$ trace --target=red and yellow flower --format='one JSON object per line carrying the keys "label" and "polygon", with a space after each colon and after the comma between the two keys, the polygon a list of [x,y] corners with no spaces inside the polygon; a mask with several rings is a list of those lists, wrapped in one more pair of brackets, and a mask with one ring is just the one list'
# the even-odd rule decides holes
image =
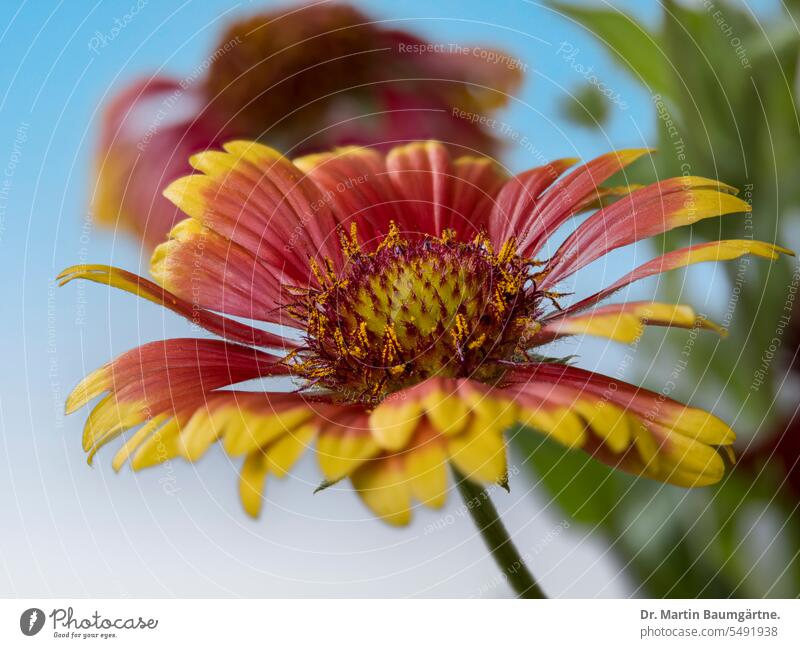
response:
{"label": "red and yellow flower", "polygon": [[392,29],[345,4],[318,3],[255,14],[231,23],[208,56],[183,78],[153,76],[131,83],[112,98],[104,110],[95,163],[97,181],[92,192],[92,213],[100,224],[127,229],[151,247],[161,242],[181,214],[160,193],[170,182],[191,172],[187,162],[191,154],[215,148],[233,138],[263,139],[283,150],[300,154],[350,144],[390,147],[396,143],[436,137],[452,146],[496,154],[500,141],[478,121],[504,105],[521,80],[522,63],[501,52],[477,47],[435,46],[407,32]]}
{"label": "red and yellow flower", "polygon": [[[232,140],[220,151],[202,152],[190,160],[197,173],[172,182],[164,194],[187,216],[152,254],[153,282],[108,266],[75,266],[60,275],[64,283],[80,277],[122,288],[183,314],[221,338],[155,341],[128,352],[83,379],[66,405],[71,412],[104,394],[87,419],[83,442],[90,455],[123,433],[127,439],[113,460],[116,469],[129,460],[135,470],[178,456],[195,462],[217,441],[230,456],[243,458],[239,491],[249,514],[259,513],[266,476],[283,477],[302,453],[313,446],[326,484],[348,478],[368,506],[383,519],[398,525],[408,522],[414,502],[440,507],[448,491],[447,463],[477,484],[505,483],[507,469],[504,430],[520,424],[625,471],[685,487],[713,484],[723,476],[734,432],[714,415],[618,380],[546,357],[538,348],[564,336],[593,335],[628,343],[637,339],[646,325],[718,329],[687,306],[652,302],[598,304],[634,281],[695,263],[733,259],[748,254],[774,260],[789,250],[754,240],[717,241],[670,252],[635,269],[605,289],[566,304],[558,288],[577,271],[617,248],[702,219],[750,210],[730,186],[708,178],[681,177],[627,190],[603,188],[601,184],[648,151],[628,150],[609,153],[571,170],[576,160],[558,160],[509,178],[490,158],[452,157],[447,147],[437,142],[415,142],[387,152],[351,147],[290,160],[260,143]],[[291,392],[247,391],[231,387],[249,379],[290,376],[298,386]],[[548,258],[540,258],[548,238],[575,215],[592,212]],[[243,323],[242,318],[280,327],[281,334]]]}

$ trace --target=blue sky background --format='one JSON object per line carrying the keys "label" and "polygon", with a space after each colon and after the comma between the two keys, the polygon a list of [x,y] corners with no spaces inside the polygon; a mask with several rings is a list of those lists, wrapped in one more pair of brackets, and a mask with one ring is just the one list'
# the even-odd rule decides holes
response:
{"label": "blue sky background", "polygon": [[[137,474],[112,472],[109,452],[100,452],[94,468],[88,468],[79,442],[85,413],[63,418],[63,398],[81,377],[114,356],[144,341],[189,334],[188,325],[154,306],[94,284],[55,289],[54,276],[66,266],[83,261],[112,264],[137,271],[143,265],[136,245],[112,232],[96,231],[86,222],[90,162],[99,103],[130,79],[159,69],[181,76],[206,57],[227,19],[276,3],[222,1],[148,2],[118,36],[95,54],[87,45],[95,32],[108,33],[134,0],[90,3],[41,0],[0,4],[0,172],[8,182],[0,204],[0,304],[0,434],[0,596],[291,596],[295,595],[434,596],[506,595],[505,585],[493,586],[496,572],[468,518],[460,515],[455,496],[444,512],[419,511],[411,527],[396,531],[374,520],[346,487],[311,497],[318,476],[311,461],[303,461],[296,476],[268,485],[268,501],[261,521],[246,519],[236,498],[236,467],[220,452],[213,452],[197,466],[174,464]],[[611,149],[651,144],[654,127],[650,98],[607,58],[584,31],[534,1],[377,1],[356,3],[375,17],[418,32],[433,41],[475,43],[503,47],[530,65],[521,95],[501,116],[548,158],[576,155],[586,158]],[[579,596],[625,595],[630,585],[601,543],[573,528],[566,529],[523,469],[509,495],[498,493],[495,500],[523,550],[536,548],[531,567],[552,594]],[[566,92],[579,86],[582,79],[555,51],[565,39],[580,49],[579,61],[588,65],[629,104],[627,110],[614,109],[606,131],[579,129],[560,118],[557,105]],[[586,289],[607,283],[643,260],[643,250],[632,248],[584,277]],[[608,366],[620,352],[605,344],[585,351],[590,368]],[[511,146],[505,159],[516,171],[537,164],[530,149]],[[615,2],[650,23],[658,18],[658,2]],[[450,515],[454,521],[433,532],[430,527]],[[776,3],[758,3],[771,13]]]}

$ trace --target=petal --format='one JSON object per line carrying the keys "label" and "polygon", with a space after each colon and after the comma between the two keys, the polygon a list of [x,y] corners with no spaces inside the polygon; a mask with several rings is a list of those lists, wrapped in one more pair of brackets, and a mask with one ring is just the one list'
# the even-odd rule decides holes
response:
{"label": "petal", "polygon": [[296,347],[296,343],[278,335],[252,327],[201,308],[190,302],[174,295],[148,280],[123,270],[106,265],[80,265],[67,268],[58,275],[59,287],[64,285],[75,279],[82,279],[111,286],[131,293],[172,310],[211,332],[235,342],[265,347],[278,347],[289,350]]}
{"label": "petal", "polygon": [[192,162],[205,173],[183,177],[170,184],[163,194],[183,211],[223,237],[235,242],[245,250],[273,268],[275,272],[297,282],[307,281],[309,274],[307,260],[310,256],[330,257],[340,268],[341,254],[338,243],[330,237],[337,223],[319,188],[299,169],[274,149],[250,141],[231,141],[224,145],[225,153],[217,154],[210,162],[206,153],[192,158]]}
{"label": "petal", "polygon": [[535,204],[535,208],[532,213],[527,214],[526,222],[520,221],[516,232],[520,245],[520,253],[526,257],[534,257],[545,242],[572,216],[585,207],[587,200],[591,200],[601,192],[601,184],[613,175],[652,150],[646,149],[630,149],[611,152],[597,158],[578,168],[550,188]]}
{"label": "petal", "polygon": [[510,386],[511,393],[547,389],[554,390],[552,394],[572,394],[574,398],[585,396],[598,397],[613,403],[646,423],[657,424],[666,429],[675,430],[683,435],[711,445],[731,445],[735,439],[735,435],[728,425],[714,415],[699,409],[690,407],[660,394],[596,373],[570,366],[551,363],[540,363],[514,369],[511,373],[519,383]]}
{"label": "petal", "polygon": [[321,471],[326,480],[331,483],[336,482],[349,475],[367,461],[379,455],[381,450],[370,431],[366,413],[360,406],[338,408],[335,414],[331,411],[320,431],[317,446],[317,452]]}
{"label": "petal", "polygon": [[468,379],[434,378],[395,393],[376,408],[371,415],[377,417],[379,431],[373,430],[373,437],[384,439],[393,435],[391,450],[403,448],[398,439],[408,439],[416,427],[424,425],[424,419],[428,420],[435,431],[448,436],[457,436],[471,429],[476,430],[490,428],[500,433],[513,423],[516,413],[515,406],[504,396],[498,399],[502,392]]}
{"label": "petal", "polygon": [[584,449],[595,458],[617,469],[621,470],[685,488],[701,487],[717,483],[724,475],[725,469],[724,460],[716,449],[696,440],[678,434],[668,433],[664,440],[658,442],[648,431],[647,435],[639,434],[640,439],[648,438],[647,451],[641,445],[617,454],[601,444],[592,445],[590,442]]}
{"label": "petal", "polygon": [[235,243],[221,236],[194,219],[187,219],[177,224],[169,234],[169,239],[156,248],[150,261],[150,273],[163,288],[182,299],[212,310],[255,320],[282,323],[283,311],[281,307],[285,300],[281,295],[281,279],[274,270]]}
{"label": "petal", "polygon": [[129,351],[88,376],[76,387],[67,399],[67,409],[70,413],[104,392],[110,392],[93,410],[87,419],[84,431],[83,445],[92,457],[97,450],[124,431],[163,413],[181,411],[186,408],[196,409],[203,399],[204,394],[220,387],[255,378],[286,373],[286,369],[275,363],[277,358],[254,349],[216,340],[175,339],[150,343]]}
{"label": "petal", "polygon": [[702,262],[733,260],[749,254],[775,261],[783,254],[794,256],[792,251],[775,245],[759,241],[747,240],[723,240],[695,245],[670,252],[646,263],[629,273],[607,288],[584,299],[564,309],[563,314],[579,312],[606,298],[622,288],[636,281],[671,270]]}
{"label": "petal", "polygon": [[[724,473],[724,462],[714,446],[728,446],[735,438],[729,427],[709,413],[682,405],[663,396],[596,374],[575,368],[549,364],[528,373],[528,382],[512,383],[506,388],[496,390],[499,398],[504,393],[519,404],[521,422],[550,436],[567,446],[581,448],[596,458],[614,467],[662,481],[687,487],[707,485],[718,481]],[[559,425],[553,425],[557,417],[561,418]]]}
{"label": "petal", "polygon": [[724,476],[725,470],[724,460],[717,450],[697,440],[686,437],[680,434],[669,433],[659,452],[658,477],[670,483],[685,487],[696,487],[710,485],[718,482]]}
{"label": "petal", "polygon": [[220,419],[222,415],[210,406],[213,404],[213,399],[204,403],[196,410],[183,428],[182,433],[181,453],[183,457],[192,462],[197,461],[203,456],[211,445],[217,441],[224,424]]}
{"label": "petal", "polygon": [[389,153],[386,158],[387,172],[399,196],[401,207],[406,214],[401,227],[401,234],[406,236],[425,235],[438,236],[451,221],[452,213],[450,206],[452,201],[453,169],[448,151],[441,143],[433,141],[417,142],[394,148]]}
{"label": "petal", "polygon": [[316,183],[340,224],[348,231],[353,220],[357,223],[357,230],[365,250],[372,251],[377,247],[389,228],[390,222],[403,223],[404,212],[396,191],[386,172],[386,163],[383,155],[372,149],[346,146],[329,153],[318,153],[295,159],[293,163]]}
{"label": "petal", "polygon": [[72,411],[103,391],[112,391],[118,399],[128,402],[135,402],[141,399],[150,404],[175,396],[182,390],[207,391],[246,380],[289,373],[277,357],[255,349],[218,340],[187,338],[176,338],[148,343],[124,353],[80,383],[68,399]]}
{"label": "petal", "polygon": [[239,493],[242,504],[247,514],[254,518],[259,517],[263,502],[262,497],[268,472],[268,466],[266,458],[262,452],[254,452],[247,456],[242,465],[239,482]]}
{"label": "petal", "polygon": [[520,407],[519,422],[526,426],[531,428],[569,448],[583,446],[586,440],[586,427],[583,421],[568,407],[549,407],[545,405],[529,405]]}
{"label": "petal", "polygon": [[595,434],[613,451],[618,453],[622,452],[629,447],[634,439],[638,423],[626,411],[610,402],[602,399],[581,398],[575,401],[575,409],[587,423]]}
{"label": "petal", "polygon": [[500,191],[489,222],[487,230],[493,245],[499,246],[511,237],[516,236],[525,229],[541,195],[564,171],[577,162],[576,158],[566,158],[553,161],[545,165],[528,170],[507,181]]}
{"label": "petal", "polygon": [[411,491],[414,498],[423,504],[432,508],[440,508],[446,501],[448,486],[448,472],[447,468],[448,456],[444,440],[429,424],[423,424],[418,430],[411,448],[403,457]]}
{"label": "petal", "polygon": [[304,426],[293,433],[287,434],[264,448],[259,448],[246,456],[240,473],[239,492],[244,509],[252,517],[258,517],[263,503],[263,492],[267,475],[271,474],[279,478],[285,477],[307,448],[315,433],[315,426]]}
{"label": "petal", "polygon": [[[323,423],[300,394],[292,393],[250,392],[225,390],[201,394],[190,402],[183,402],[178,409],[166,410],[141,427],[118,453],[114,460],[114,467],[118,470],[137,447],[142,455],[133,465],[135,469],[177,457],[192,461],[198,461],[213,443],[220,440],[228,455],[237,456],[263,453],[267,456],[269,469],[275,476],[283,477],[311,442]],[[164,429],[170,430],[168,452],[156,457],[152,449],[158,443],[164,444]]]}
{"label": "petal", "polygon": [[495,390],[477,389],[477,383],[462,381],[460,389],[463,400],[470,405],[472,416],[469,426],[476,432],[491,429],[502,433],[518,420],[518,408],[515,402],[502,398],[498,398]]}
{"label": "petal", "polygon": [[301,394],[291,393],[248,392],[229,392],[216,395],[218,401],[217,408],[223,416],[223,445],[227,453],[232,456],[239,456],[263,447],[284,436],[298,433],[299,429],[311,423],[319,424],[312,405]]}
{"label": "petal", "polygon": [[456,159],[453,163],[453,184],[450,207],[442,224],[442,229],[448,228],[454,230],[462,241],[489,231],[492,209],[497,195],[507,180],[507,176],[494,160],[484,157],[466,156]]}
{"label": "petal", "polygon": [[468,402],[457,393],[454,381],[432,379],[424,383],[426,392],[422,399],[427,418],[440,433],[448,435],[457,435],[466,429],[470,422],[471,416],[471,408]]}
{"label": "petal", "polygon": [[505,444],[502,433],[495,429],[477,429],[473,427],[465,433],[449,437],[446,441],[451,460],[461,473],[470,480],[484,484],[500,483],[504,482],[507,476],[507,464]]}
{"label": "petal", "polygon": [[266,456],[270,472],[280,478],[286,476],[294,465],[309,447],[317,432],[317,425],[304,425],[282,436],[276,441],[267,446],[263,451]]}
{"label": "petal", "polygon": [[536,336],[532,339],[532,345],[543,344],[564,336],[575,335],[589,335],[603,337],[623,343],[632,343],[640,338],[646,325],[677,327],[689,329],[704,328],[724,334],[724,329],[703,317],[699,317],[690,306],[655,302],[629,302],[624,304],[615,304],[593,309],[591,312],[572,316],[558,312],[551,318],[545,319],[546,323]]}
{"label": "petal", "polygon": [[179,456],[180,450],[180,431],[186,419],[186,414],[175,416],[155,431],[140,444],[131,461],[131,467],[136,471],[162,464]]}
{"label": "petal", "polygon": [[718,188],[706,188],[712,181],[702,178],[672,178],[638,190],[611,205],[600,210],[586,220],[562,244],[545,269],[546,274],[539,287],[544,290],[614,249],[631,244],[637,241],[704,219],[732,213],[748,212],[752,210],[748,203],[725,191],[728,186],[722,185]]}
{"label": "petal", "polygon": [[411,487],[402,460],[397,457],[388,457],[367,462],[352,474],[351,479],[354,487],[365,504],[379,517],[387,523],[397,526],[407,525],[411,518]]}
{"label": "petal", "polygon": [[155,431],[165,424],[172,420],[169,414],[161,414],[148,421],[137,429],[135,433],[128,438],[120,449],[115,455],[112,461],[112,467],[117,473],[142,443],[152,436]]}
{"label": "petal", "polygon": [[420,402],[413,399],[407,400],[401,399],[402,391],[400,396],[386,399],[372,411],[369,417],[369,425],[373,436],[378,444],[383,448],[390,451],[397,451],[407,446],[409,441],[421,422],[424,410]]}

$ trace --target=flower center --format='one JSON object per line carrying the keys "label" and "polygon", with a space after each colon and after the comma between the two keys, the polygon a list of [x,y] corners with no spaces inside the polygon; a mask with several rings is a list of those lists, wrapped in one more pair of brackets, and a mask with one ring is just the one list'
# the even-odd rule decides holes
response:
{"label": "flower center", "polygon": [[306,331],[306,347],[286,357],[295,374],[333,393],[346,402],[380,400],[388,394],[433,376],[468,377],[492,384],[505,373],[500,360],[512,360],[524,355],[527,340],[541,328],[537,321],[542,293],[537,291],[530,271],[534,263],[517,255],[515,239],[508,240],[497,253],[483,235],[468,243],[456,241],[454,232],[447,230],[439,238],[403,239],[393,224],[389,233],[373,253],[361,252],[354,227],[349,237],[339,235],[348,263],[338,276],[327,262],[325,271],[311,261],[320,288],[297,290],[298,302],[287,307],[289,313]]}

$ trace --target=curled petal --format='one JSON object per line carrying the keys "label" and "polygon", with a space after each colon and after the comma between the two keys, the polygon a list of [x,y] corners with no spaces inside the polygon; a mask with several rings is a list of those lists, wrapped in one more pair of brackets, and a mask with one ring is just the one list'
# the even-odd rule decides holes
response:
{"label": "curled petal", "polygon": [[190,339],[176,339],[150,343],[132,350],[90,374],[79,383],[66,400],[66,409],[69,414],[103,393],[109,393],[93,410],[86,422],[83,441],[84,449],[93,452],[123,431],[164,413],[196,408],[207,393],[221,387],[252,379],[284,374],[288,371],[275,357],[252,348],[214,340]]}
{"label": "curled petal", "polygon": [[255,328],[201,308],[185,299],[180,298],[154,283],[135,274],[111,266],[99,265],[75,265],[62,271],[57,277],[60,287],[76,279],[82,279],[111,286],[129,292],[173,311],[211,332],[233,341],[256,346],[291,349],[296,347],[296,343],[279,335]]}
{"label": "curled petal", "polygon": [[725,465],[722,455],[713,447],[691,438],[662,430],[654,432],[654,425],[649,428],[640,427],[640,439],[647,439],[647,444],[639,443],[621,452],[616,452],[598,438],[590,438],[584,449],[591,456],[614,468],[685,488],[703,487],[715,484],[724,477]]}
{"label": "curled petal", "polygon": [[632,413],[641,419],[657,424],[709,445],[722,446],[732,445],[735,435],[728,425],[718,418],[706,411],[684,405],[663,395],[589,371],[570,366],[551,363],[539,363],[513,369],[508,378],[512,383],[506,388],[512,393],[522,393],[541,390],[561,390],[568,394],[578,395],[585,394],[594,398],[598,397],[613,403]]}

